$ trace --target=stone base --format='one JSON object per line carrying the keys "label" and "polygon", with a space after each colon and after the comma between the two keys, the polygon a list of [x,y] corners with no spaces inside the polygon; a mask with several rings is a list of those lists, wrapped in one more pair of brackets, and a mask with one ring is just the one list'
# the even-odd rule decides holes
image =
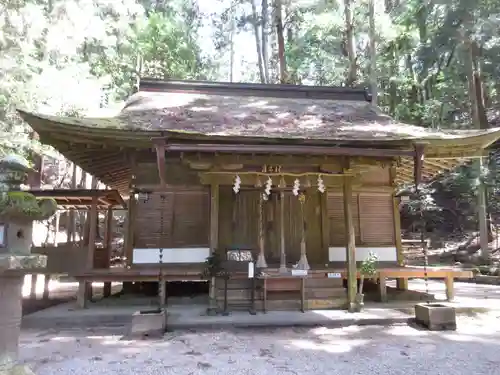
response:
{"label": "stone base", "polygon": [[163,336],[166,330],[167,322],[167,313],[165,309],[161,309],[159,310],[148,310],[138,311],[133,314],[130,328],[129,335],[135,337],[159,337]]}
{"label": "stone base", "polygon": [[421,325],[430,330],[456,330],[456,312],[454,307],[436,303],[423,303],[415,305],[415,319],[417,324]]}
{"label": "stone base", "polygon": [[11,368],[17,359],[21,320],[22,316],[22,288],[24,277],[19,275],[9,277],[5,275],[0,274],[0,368],[5,367]]}
{"label": "stone base", "polygon": [[34,270],[40,270],[40,273],[44,273],[44,271],[47,265],[47,255],[35,254],[24,255],[20,254],[0,254],[0,272],[11,271],[15,270],[19,271],[28,270],[25,272],[31,272]]}
{"label": "stone base", "polygon": [[16,365],[6,370],[0,370],[0,375],[35,375],[35,373],[28,367],[24,365]]}

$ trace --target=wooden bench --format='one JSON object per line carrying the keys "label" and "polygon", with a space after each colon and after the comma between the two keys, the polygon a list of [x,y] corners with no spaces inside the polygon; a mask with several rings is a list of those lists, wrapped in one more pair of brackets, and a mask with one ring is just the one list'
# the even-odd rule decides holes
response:
{"label": "wooden bench", "polygon": [[[378,270],[378,274],[380,297],[382,302],[388,302],[386,280],[390,278],[411,279],[409,278],[425,278],[425,271],[423,267],[402,267],[391,269],[392,268]],[[445,281],[446,289],[446,296],[448,301],[452,301],[454,298],[454,278],[472,278],[473,274],[472,271],[461,270],[440,268],[433,268],[429,267],[427,270],[427,278],[442,279]]]}

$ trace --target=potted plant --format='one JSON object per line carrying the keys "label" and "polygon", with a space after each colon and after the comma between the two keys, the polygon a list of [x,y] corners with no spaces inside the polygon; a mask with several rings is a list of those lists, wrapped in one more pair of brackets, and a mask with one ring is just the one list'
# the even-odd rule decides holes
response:
{"label": "potted plant", "polygon": [[376,277],[377,271],[377,264],[378,258],[376,254],[371,251],[366,258],[362,262],[359,270],[360,276],[360,280],[358,292],[355,299],[357,311],[361,311],[364,305],[364,298],[363,289],[365,277],[369,279]]}
{"label": "potted plant", "polygon": [[216,300],[216,278],[223,276],[222,261],[221,255],[215,251],[213,254],[206,258],[203,269],[201,277],[206,280],[210,280],[209,306],[207,310],[207,314],[211,315],[215,314],[217,309]]}

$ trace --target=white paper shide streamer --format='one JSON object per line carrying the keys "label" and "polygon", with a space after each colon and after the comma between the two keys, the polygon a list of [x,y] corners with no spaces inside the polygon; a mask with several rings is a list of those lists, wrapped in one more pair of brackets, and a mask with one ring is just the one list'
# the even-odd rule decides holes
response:
{"label": "white paper shide streamer", "polygon": [[269,176],[265,184],[265,187],[263,195],[263,199],[267,201],[271,193],[272,185],[272,180]]}
{"label": "white paper shide streamer", "polygon": [[325,191],[325,187],[324,182],[321,176],[322,175],[319,175],[317,180],[318,190],[319,192],[324,193]]}
{"label": "white paper shide streamer", "polygon": [[300,181],[299,179],[295,179],[293,187],[292,192],[294,196],[298,196],[299,195],[300,185]]}
{"label": "white paper shide streamer", "polygon": [[237,175],[235,178],[233,188],[234,193],[236,194],[240,191],[241,183],[241,178]]}

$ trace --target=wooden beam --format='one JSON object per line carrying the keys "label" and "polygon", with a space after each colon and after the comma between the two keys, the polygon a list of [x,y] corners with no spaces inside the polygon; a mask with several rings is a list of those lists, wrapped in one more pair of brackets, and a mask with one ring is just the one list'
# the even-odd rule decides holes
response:
{"label": "wooden beam", "polygon": [[349,156],[386,157],[411,157],[415,155],[414,151],[389,149],[356,148],[348,147],[316,146],[284,145],[274,145],[232,144],[215,144],[211,143],[189,144],[172,143],[165,146],[165,151],[182,152],[227,153],[256,154],[262,154],[275,153],[278,151],[282,154],[309,155],[323,155],[330,156],[334,155],[343,156]]}
{"label": "wooden beam", "polygon": [[[266,155],[258,154],[243,154],[235,153],[230,155],[217,153],[209,154],[198,152],[183,152],[179,157],[175,152],[171,156],[167,155],[167,160],[171,158],[178,158],[187,163],[204,163],[216,165],[238,164],[251,165],[266,165],[299,166],[341,166],[341,156],[329,155],[287,155],[279,154],[281,148],[277,147],[273,151]],[[390,165],[394,162],[394,158],[388,157],[381,157],[379,158],[358,156],[352,158],[351,163],[353,166],[364,165],[368,166],[382,164]]]}
{"label": "wooden beam", "polygon": [[347,176],[344,178],[343,193],[344,216],[346,232],[346,250],[347,280],[348,302],[348,309],[350,312],[354,312],[356,308],[355,303],[355,299],[357,292],[357,275],[355,241],[355,230],[353,220],[352,197],[352,176]]}
{"label": "wooden beam", "polygon": [[165,187],[167,185],[166,180],[166,164],[165,153],[166,151],[165,140],[159,139],[155,139],[154,141],[154,145],[156,150],[157,162],[159,177],[161,185]]}

